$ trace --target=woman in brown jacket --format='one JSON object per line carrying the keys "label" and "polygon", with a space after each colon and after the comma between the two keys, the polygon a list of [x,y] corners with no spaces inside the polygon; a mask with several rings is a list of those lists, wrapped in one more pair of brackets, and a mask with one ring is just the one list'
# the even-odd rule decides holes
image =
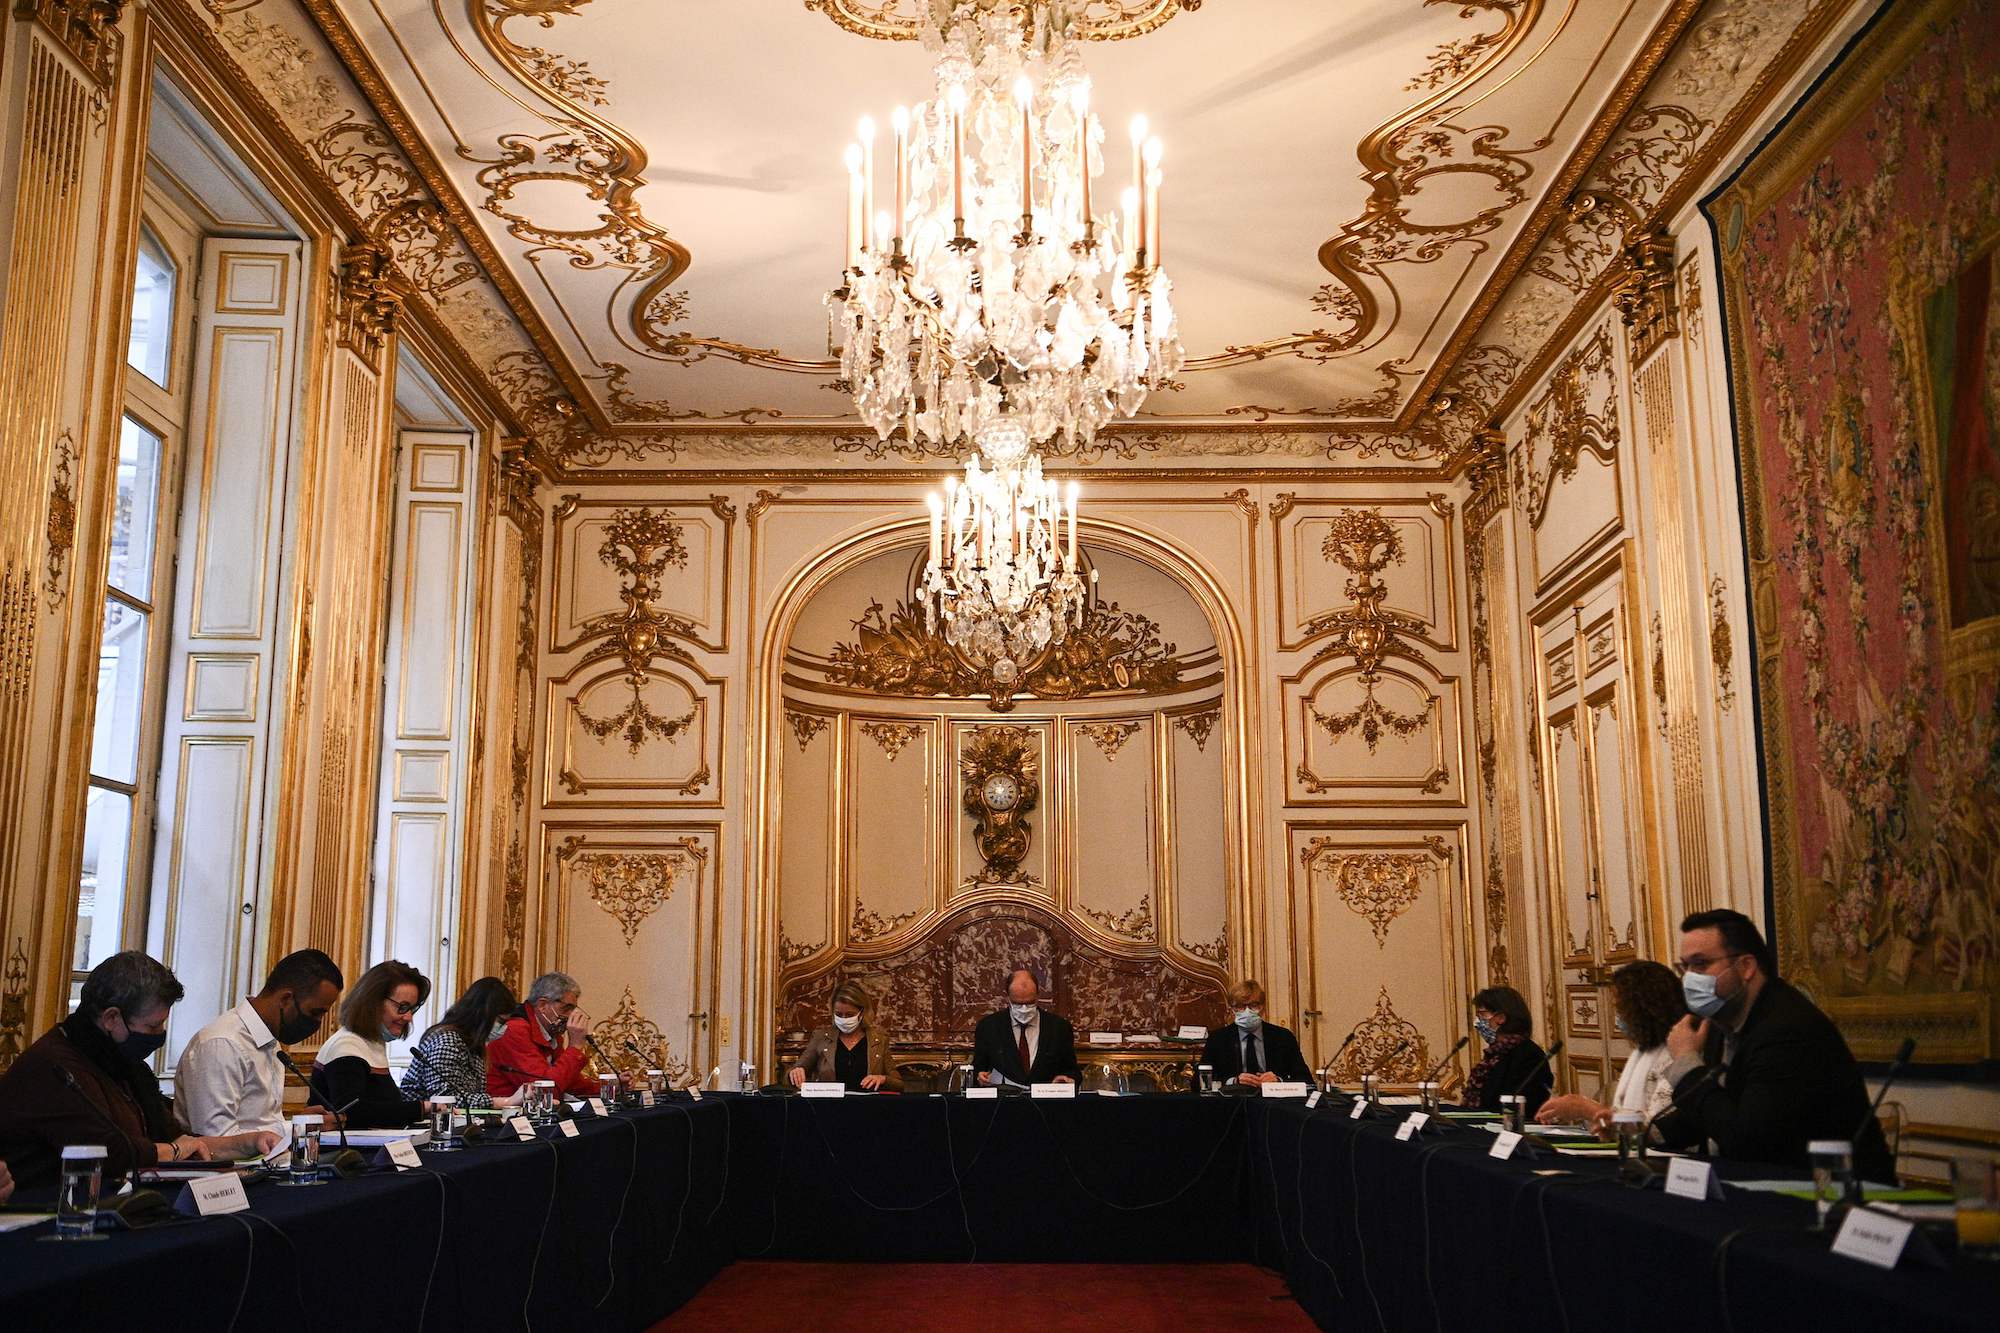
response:
{"label": "woman in brown jacket", "polygon": [[814,1029],[805,1049],[788,1074],[795,1088],[809,1082],[842,1082],[849,1090],[901,1092],[903,1085],[891,1058],[891,1045],[886,1033],[872,1030],[866,1023],[867,996],[860,986],[850,981],[838,984],[832,994],[832,1024]]}

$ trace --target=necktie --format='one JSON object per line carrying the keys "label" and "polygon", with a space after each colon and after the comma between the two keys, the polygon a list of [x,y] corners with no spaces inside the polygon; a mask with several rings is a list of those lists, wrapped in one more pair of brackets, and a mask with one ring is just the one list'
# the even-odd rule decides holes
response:
{"label": "necktie", "polygon": [[1018,1053],[1024,1076],[1030,1074],[1032,1061],[1027,1036],[1027,1024],[1017,1024],[1018,1044]]}
{"label": "necktie", "polygon": [[1254,1035],[1246,1034],[1244,1040],[1243,1073],[1259,1073],[1263,1072],[1257,1050],[1257,1043]]}

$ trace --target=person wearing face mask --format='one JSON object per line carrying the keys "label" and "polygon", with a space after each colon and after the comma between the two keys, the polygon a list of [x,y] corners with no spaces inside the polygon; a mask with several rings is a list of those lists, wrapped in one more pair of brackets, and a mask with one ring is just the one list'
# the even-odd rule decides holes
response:
{"label": "person wearing face mask", "polygon": [[0,1156],[20,1190],[36,1190],[55,1183],[64,1146],[92,1144],[104,1146],[106,1182],[135,1170],[178,1161],[226,1159],[262,1153],[281,1141],[269,1132],[208,1136],[188,1134],[161,1093],[149,1060],[163,1046],[169,1009],[185,992],[169,968],[137,950],[114,954],[92,969],[82,987],[77,1009],[19,1055],[0,1081]]}
{"label": "person wearing face mask", "polygon": [[1501,986],[1484,989],[1473,997],[1474,1027],[1483,1044],[1482,1058],[1471,1069],[1461,1100],[1467,1108],[1498,1112],[1502,1095],[1523,1095],[1527,1114],[1535,1115],[1549,1095],[1554,1081],[1543,1049],[1532,1038],[1532,1019],[1524,998],[1512,987]]}
{"label": "person wearing face mask", "polygon": [[887,1034],[869,1025],[865,1020],[866,994],[856,982],[844,981],[834,988],[831,998],[832,1023],[813,1031],[802,1054],[787,1075],[795,1088],[809,1081],[843,1083],[849,1090],[901,1092],[904,1083],[895,1070]]}
{"label": "person wearing face mask", "polygon": [[533,980],[525,1003],[508,1020],[504,1031],[488,1043],[486,1085],[490,1095],[500,1099],[515,1093],[525,1084],[544,1078],[555,1083],[559,1095],[588,1096],[596,1092],[596,1081],[586,1067],[591,1057],[584,1040],[591,1032],[591,1021],[579,1006],[580,988],[574,978],[563,972],[550,972]]}
{"label": "person wearing face mask", "polygon": [[1233,1020],[1230,1025],[1210,1031],[1200,1062],[1211,1066],[1218,1085],[1233,1085],[1254,1091],[1260,1084],[1283,1081],[1311,1083],[1313,1077],[1294,1034],[1287,1028],[1265,1021],[1266,994],[1258,981],[1246,978],[1233,984],[1224,996]]}
{"label": "person wearing face mask", "polygon": [[1665,1042],[1668,1031],[1687,1014],[1680,982],[1668,967],[1645,959],[1622,965],[1612,976],[1614,1022],[1619,1035],[1633,1046],[1610,1101],[1602,1103],[1574,1092],[1549,1098],[1535,1117],[1541,1124],[1582,1123],[1601,1136],[1607,1135],[1613,1113],[1635,1113],[1650,1121],[1670,1104],[1672,1087],[1665,1074],[1672,1057]]}
{"label": "person wearing face mask", "polygon": [[419,1040],[400,1085],[405,1096],[426,1099],[453,1095],[461,1108],[517,1107],[523,1098],[523,1088],[496,1099],[488,1093],[486,1051],[490,1041],[505,1031],[506,1021],[520,1007],[511,989],[500,978],[490,976],[477,979]]}
{"label": "person wearing face mask", "polygon": [[1671,1059],[1665,1074],[1673,1087],[1672,1104],[1655,1125],[1668,1147],[1710,1147],[1718,1157],[1805,1168],[1811,1140],[1854,1138],[1853,1168],[1866,1180],[1894,1182],[1894,1163],[1878,1124],[1868,1114],[1869,1100],[1859,1067],[1836,1026],[1812,1001],[1777,975],[1773,956],[1756,925],[1740,912],[1722,909],[1693,914],[1683,921],[1678,969],[1689,1014],[1666,1034]]}
{"label": "person wearing face mask", "polygon": [[284,1097],[285,1068],[279,1049],[308,1039],[319,1030],[325,1016],[336,1004],[344,982],[339,967],[319,949],[304,949],[289,954],[274,967],[260,992],[220,1015],[195,1035],[183,1052],[176,1067],[175,1096],[177,1108],[197,1133],[220,1134],[268,1130],[282,1135],[288,1133]]}
{"label": "person wearing face mask", "polygon": [[319,1049],[311,1073],[309,1103],[329,1111],[340,1111],[346,1129],[401,1128],[415,1125],[429,1113],[429,1103],[422,1098],[406,1097],[390,1074],[387,1044],[408,1037],[414,1011],[421,1006],[431,990],[429,980],[408,964],[393,960],[377,964],[362,975],[340,1006],[340,1029]]}
{"label": "person wearing face mask", "polygon": [[1008,1008],[983,1017],[975,1027],[973,1061],[975,1076],[990,1086],[1024,1086],[1038,1082],[1079,1082],[1080,1069],[1075,1052],[1073,1027],[1066,1019],[1040,1009],[1038,983],[1033,973],[1022,967],[1012,973],[1007,984]]}

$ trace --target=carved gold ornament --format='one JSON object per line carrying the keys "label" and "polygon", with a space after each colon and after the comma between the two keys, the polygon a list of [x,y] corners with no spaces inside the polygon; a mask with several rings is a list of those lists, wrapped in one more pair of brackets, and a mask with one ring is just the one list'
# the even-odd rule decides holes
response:
{"label": "carved gold ornament", "polygon": [[644,677],[628,678],[632,700],[617,713],[602,717],[595,717],[585,711],[579,703],[572,703],[579,724],[601,743],[613,735],[622,733],[630,754],[636,755],[654,738],[670,742],[692,725],[697,713],[692,709],[676,718],[654,713],[644,699],[642,691]]}
{"label": "carved gold ornament", "polygon": [[781,928],[779,938],[779,955],[781,966],[788,966],[811,955],[819,946],[811,944],[803,944],[791,940]]}
{"label": "carved gold ornament", "polygon": [[36,17],[102,88],[109,88],[116,79],[122,42],[119,24],[127,0],[18,0],[14,8],[17,15]]}
{"label": "carved gold ornament", "polygon": [[1081,906],[1080,911],[1112,935],[1135,941],[1149,941],[1154,938],[1155,928],[1149,895],[1143,895],[1137,905],[1121,913]]}
{"label": "carved gold ornament", "polygon": [[574,838],[558,854],[571,862],[574,872],[583,878],[592,901],[618,921],[626,942],[630,946],[642,921],[670,900],[680,878],[691,871],[698,876],[708,851],[696,840],[688,837],[675,846],[655,851],[633,852],[577,851]]}
{"label": "carved gold ornament", "polygon": [[[1546,392],[1529,407],[1524,443],[1528,461],[1521,478],[1525,511],[1533,528],[1541,527],[1556,484],[1574,474],[1582,453],[1587,451],[1605,464],[1613,463],[1619,439],[1615,374],[1609,331],[1601,327],[1586,344],[1567,355],[1552,374]],[[1592,411],[1592,399],[1601,402],[1601,411]],[[1538,467],[1534,459],[1546,453],[1546,461]]]}
{"label": "carved gold ornament", "polygon": [[1664,640],[1662,615],[1656,611],[1652,618],[1650,629],[1653,647],[1650,669],[1650,681],[1656,707],[1656,731],[1663,737],[1669,734],[1669,712]]}
{"label": "carved gold ornament", "polygon": [[28,964],[23,937],[17,936],[4,970],[0,975],[0,1073],[4,1073],[25,1048],[27,1041]]}
{"label": "carved gold ornament", "polygon": [[[807,10],[820,12],[848,33],[877,40],[914,41],[938,34],[954,6],[951,0],[803,0]],[[1182,12],[1199,11],[1204,0],[1092,0],[1065,6],[1074,25],[1072,34],[1081,40],[1114,41],[1140,36],[1155,30]],[[1019,16],[1033,6],[1021,0],[971,0],[967,7]]]}
{"label": "carved gold ornament", "polygon": [[1044,699],[1072,699],[1123,692],[1150,693],[1171,691],[1181,680],[1174,644],[1161,641],[1157,624],[1140,613],[1121,611],[1117,604],[1093,598],[1087,605],[1081,626],[1025,663],[1019,680],[1010,686],[994,680],[991,669],[981,667],[927,627],[922,608],[901,600],[891,614],[873,599],[863,616],[852,622],[856,641],[835,645],[830,654],[827,676],[829,682],[879,695],[914,697],[986,697],[990,711],[1011,712],[1017,694]]}
{"label": "carved gold ornament", "polygon": [[975,877],[982,884],[1017,883],[1021,864],[1027,855],[1031,831],[1025,817],[1035,809],[1039,796],[1039,746],[1036,732],[1020,726],[983,725],[974,727],[960,759],[964,811],[974,819],[974,837],[985,865]]}
{"label": "carved gold ornament", "polygon": [[1413,734],[1429,720],[1436,701],[1434,696],[1426,695],[1426,710],[1419,714],[1402,714],[1389,709],[1377,700],[1374,690],[1374,680],[1366,681],[1364,699],[1355,708],[1343,714],[1327,715],[1314,706],[1310,709],[1313,720],[1327,731],[1330,738],[1336,742],[1351,730],[1358,730],[1371,755],[1375,753],[1385,729],[1404,738]]}
{"label": "carved gold ornament", "polygon": [[1369,922],[1380,947],[1384,946],[1390,924],[1419,900],[1423,875],[1449,860],[1449,850],[1442,838],[1427,839],[1428,852],[1340,851],[1330,838],[1314,838],[1301,852],[1301,861],[1309,873],[1315,868],[1330,875],[1332,886],[1348,908]]}
{"label": "carved gold ornament", "polygon": [[858,943],[865,943],[888,935],[901,926],[914,919],[920,913],[913,911],[897,914],[886,918],[871,909],[865,908],[857,897],[854,906],[849,933],[850,941]]}
{"label": "carved gold ornament", "polygon": [[1077,731],[1096,746],[1104,755],[1108,761],[1114,761],[1116,755],[1141,728],[1141,723],[1134,721],[1112,721],[1078,724]]}
{"label": "carved gold ornament", "polygon": [[1673,240],[1663,231],[1646,235],[1629,244],[1623,252],[1623,265],[1613,299],[1628,330],[1630,363],[1635,367],[1678,331],[1679,321]]}
{"label": "carved gold ornament", "polygon": [[[1386,988],[1381,987],[1372,1013],[1356,1026],[1354,1039],[1345,1052],[1332,1066],[1331,1073],[1335,1081],[1357,1081],[1365,1074],[1372,1073],[1387,1081],[1409,1082],[1421,1079],[1433,1065],[1427,1043],[1416,1026],[1396,1014]],[[1404,1043],[1403,1049],[1390,1060],[1390,1053]]]}
{"label": "carved gold ornament", "polygon": [[1173,725],[1192,739],[1199,752],[1205,752],[1206,744],[1220,718],[1220,708],[1175,718]]}
{"label": "carved gold ornament", "polygon": [[1736,696],[1733,680],[1733,641],[1724,580],[1719,576],[1713,576],[1709,587],[1711,660],[1715,675],[1718,707],[1725,713],[1732,709]]}
{"label": "carved gold ornament", "polygon": [[920,724],[885,722],[863,722],[856,729],[876,743],[886,755],[888,762],[893,763],[910,743],[920,737],[924,729]]}
{"label": "carved gold ornament", "polygon": [[1228,959],[1227,934],[1219,933],[1211,942],[1181,942],[1180,947],[1191,955],[1219,966],[1226,966]]}
{"label": "carved gold ornament", "polygon": [[610,1015],[597,1021],[594,1027],[599,1046],[610,1052],[626,1052],[628,1041],[645,1055],[645,1064],[633,1064],[632,1069],[655,1068],[664,1071],[670,1084],[678,1084],[686,1080],[692,1070],[687,1060],[673,1058],[670,1044],[659,1027],[640,1011],[630,986],[624,989],[618,1006]]}
{"label": "carved gold ornament", "polygon": [[830,726],[831,719],[824,716],[788,709],[786,713],[786,719],[793,732],[801,752],[805,751],[813,740]]}
{"label": "carved gold ornament", "polygon": [[352,351],[372,368],[381,369],[383,347],[395,331],[401,304],[390,259],[384,250],[371,244],[348,245],[341,253],[339,281],[334,294],[334,326],[339,345]]}
{"label": "carved gold ornament", "polygon": [[1345,567],[1349,574],[1343,590],[1353,605],[1312,618],[1304,628],[1309,635],[1331,634],[1334,641],[1315,655],[1314,662],[1335,656],[1351,656],[1364,681],[1371,682],[1383,658],[1395,654],[1429,667],[1429,661],[1401,636],[1421,634],[1425,627],[1421,619],[1382,607],[1388,591],[1375,577],[1392,564],[1400,564],[1406,556],[1399,530],[1376,510],[1346,509],[1333,517],[1321,547],[1322,558]]}
{"label": "carved gold ornament", "polygon": [[55,440],[50,491],[45,524],[46,544],[44,590],[49,611],[57,611],[66,599],[68,588],[69,557],[75,543],[76,509],[73,494],[73,472],[76,453],[73,435],[66,427]]}

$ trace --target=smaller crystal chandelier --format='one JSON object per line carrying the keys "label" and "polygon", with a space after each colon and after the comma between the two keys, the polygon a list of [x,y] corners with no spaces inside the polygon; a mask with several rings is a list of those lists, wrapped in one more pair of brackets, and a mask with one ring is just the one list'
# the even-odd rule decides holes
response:
{"label": "smaller crystal chandelier", "polygon": [[947,643],[989,672],[996,688],[1012,688],[1027,664],[1082,623],[1089,590],[1077,567],[1077,484],[1069,484],[1066,504],[1058,495],[1057,483],[1043,477],[1040,457],[1030,450],[1026,432],[1012,423],[995,423],[984,435],[985,470],[976,457],[966,463],[964,481],[949,477],[944,495],[930,495],[929,566],[920,587],[928,630],[936,634],[941,618]]}

